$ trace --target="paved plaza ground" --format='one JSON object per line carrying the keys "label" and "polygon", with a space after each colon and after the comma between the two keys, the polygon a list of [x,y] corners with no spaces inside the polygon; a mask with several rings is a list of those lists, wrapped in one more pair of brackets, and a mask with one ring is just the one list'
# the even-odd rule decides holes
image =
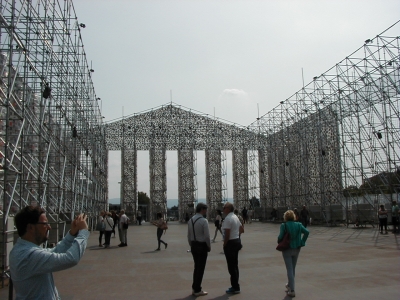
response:
{"label": "paved plaza ground", "polygon": [[[191,294],[193,263],[186,237],[187,225],[176,222],[170,222],[168,232],[162,237],[168,244],[168,248],[157,252],[156,228],[146,223],[141,226],[131,226],[128,230],[128,247],[117,248],[119,242],[118,237],[111,239],[112,247],[108,249],[98,247],[98,231],[91,234],[86,252],[78,265],[72,269],[54,273],[56,285],[63,300],[91,299],[181,299],[195,299]],[[352,227],[309,227],[310,234],[306,247],[301,250],[296,271],[296,299],[318,300],[341,299],[400,299],[400,235],[380,235],[375,227],[357,228]],[[199,298],[220,300],[227,299],[292,299],[285,294],[286,272],[281,253],[275,250],[279,224],[253,222],[245,226],[245,232],[242,236],[243,249],[239,252],[239,261],[241,294],[228,295],[224,292],[230,285],[225,258],[222,252],[221,235],[217,235],[217,242],[212,244],[212,249],[209,254],[203,281],[203,289],[210,294]],[[8,294],[7,289],[0,289],[0,299],[6,299]],[[214,234],[214,225],[210,223],[210,231]]]}

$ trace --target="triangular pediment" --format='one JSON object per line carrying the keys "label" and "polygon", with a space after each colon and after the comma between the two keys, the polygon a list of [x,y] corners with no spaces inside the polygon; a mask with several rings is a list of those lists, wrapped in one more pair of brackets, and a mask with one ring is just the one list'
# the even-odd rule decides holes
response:
{"label": "triangular pediment", "polygon": [[164,149],[169,150],[190,149],[194,150],[217,149],[222,150],[243,149],[244,145],[250,149],[254,148],[254,144],[256,139],[256,135],[245,127],[218,118],[176,105],[171,103],[160,107],[126,117],[110,123],[106,124],[106,136],[107,148],[110,150],[120,150],[123,144],[125,149],[147,150],[154,149]]}

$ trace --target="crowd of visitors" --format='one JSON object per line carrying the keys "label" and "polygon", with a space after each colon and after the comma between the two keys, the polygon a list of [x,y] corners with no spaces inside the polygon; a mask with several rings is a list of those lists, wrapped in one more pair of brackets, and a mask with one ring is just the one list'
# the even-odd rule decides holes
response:
{"label": "crowd of visitors", "polygon": [[[47,219],[45,211],[39,207],[26,206],[15,215],[15,224],[19,237],[10,254],[10,271],[16,293],[16,299],[59,299],[58,291],[55,286],[52,273],[72,267],[78,263],[84,253],[89,235],[86,214],[78,214],[71,223],[71,228],[63,239],[54,248],[43,248],[42,246],[47,240],[51,227]],[[244,207],[240,214],[231,202],[226,202],[221,210],[216,210],[214,237],[211,241],[207,217],[208,205],[198,202],[195,211],[187,221],[188,228],[187,237],[194,264],[192,290],[193,296],[203,296],[209,294],[201,288],[209,251],[211,251],[211,242],[215,242],[218,232],[222,234],[223,248],[231,285],[226,291],[227,294],[237,294],[241,292],[241,287],[239,283],[239,251],[243,248],[241,236],[244,232],[244,225],[249,222],[249,211]],[[309,233],[307,226],[310,215],[305,205],[299,213],[296,209],[286,211],[283,216],[283,222],[280,226],[277,250],[281,251],[287,274],[286,292],[288,297],[295,297],[295,280],[296,266],[301,248],[305,246]],[[131,221],[122,209],[118,214],[114,211],[101,211],[98,217],[96,229],[99,233],[99,247],[110,248],[112,234],[118,229],[120,242],[119,247],[127,246],[127,233],[128,227]],[[168,243],[160,239],[169,227],[161,212],[158,212],[156,220],[149,223],[157,227],[156,233],[158,246],[155,251],[159,251],[162,243],[167,250]],[[388,233],[388,221],[389,213],[381,204],[378,212],[379,224],[379,230],[381,234]],[[393,200],[391,210],[393,233],[399,233],[399,205]],[[278,216],[275,208],[271,213],[271,220],[276,220]],[[286,248],[281,247],[289,235]],[[135,214],[139,218],[142,214]],[[137,222],[141,226],[141,220]],[[101,242],[104,235],[104,243]]]}

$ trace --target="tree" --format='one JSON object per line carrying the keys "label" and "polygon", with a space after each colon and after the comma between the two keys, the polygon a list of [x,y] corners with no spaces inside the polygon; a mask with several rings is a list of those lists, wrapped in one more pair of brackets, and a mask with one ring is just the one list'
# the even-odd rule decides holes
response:
{"label": "tree", "polygon": [[363,193],[357,186],[351,185],[349,186],[343,190],[343,193],[344,197],[354,197],[361,196]]}
{"label": "tree", "polygon": [[174,206],[170,208],[170,210],[177,211],[178,210],[178,206],[175,206],[174,204]]}
{"label": "tree", "polygon": [[142,192],[138,192],[138,205],[149,205],[150,203],[150,199],[147,195],[146,193]]}
{"label": "tree", "polygon": [[257,207],[260,207],[260,203],[259,199],[254,196],[249,200],[250,202],[250,208],[253,209]]}

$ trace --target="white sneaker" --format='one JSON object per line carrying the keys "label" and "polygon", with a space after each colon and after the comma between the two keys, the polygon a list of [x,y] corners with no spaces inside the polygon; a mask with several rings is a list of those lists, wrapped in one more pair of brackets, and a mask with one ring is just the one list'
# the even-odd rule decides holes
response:
{"label": "white sneaker", "polygon": [[193,291],[192,295],[197,297],[198,296],[204,296],[208,294],[209,293],[205,291],[202,291],[195,293]]}
{"label": "white sneaker", "polygon": [[295,292],[294,291],[290,291],[286,294],[291,297],[295,297]]}

